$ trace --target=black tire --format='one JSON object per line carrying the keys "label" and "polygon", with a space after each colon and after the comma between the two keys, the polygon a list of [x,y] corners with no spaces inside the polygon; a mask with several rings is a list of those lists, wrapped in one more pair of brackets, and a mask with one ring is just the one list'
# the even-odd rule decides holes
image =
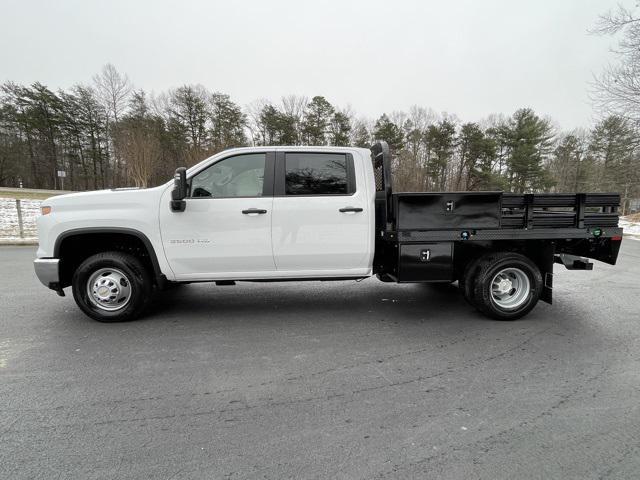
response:
{"label": "black tire", "polygon": [[[498,252],[485,255],[479,260],[475,277],[471,286],[473,303],[478,310],[491,318],[499,320],[515,320],[522,317],[531,311],[538,302],[542,288],[542,276],[538,267],[529,259],[521,254],[509,252]],[[520,302],[512,308],[502,308],[492,294],[492,283],[495,277],[505,269],[514,269],[524,274],[528,280],[528,291],[525,286]]]}
{"label": "black tire", "polygon": [[473,287],[478,270],[479,264],[483,257],[479,257],[470,261],[466,266],[461,277],[459,278],[458,287],[464,298],[471,306],[476,307],[473,296]]}
{"label": "black tire", "polygon": [[[139,317],[144,311],[150,301],[153,290],[153,284],[151,275],[138,258],[129,254],[118,252],[102,252],[87,258],[74,272],[72,280],[72,288],[74,299],[81,310],[87,315],[95,320],[102,322],[117,322],[133,320]],[[98,306],[96,301],[91,300],[87,285],[93,274],[102,269],[116,269],[124,274],[126,278],[122,285],[130,289],[127,302],[123,307],[113,306],[117,310],[109,311]]]}

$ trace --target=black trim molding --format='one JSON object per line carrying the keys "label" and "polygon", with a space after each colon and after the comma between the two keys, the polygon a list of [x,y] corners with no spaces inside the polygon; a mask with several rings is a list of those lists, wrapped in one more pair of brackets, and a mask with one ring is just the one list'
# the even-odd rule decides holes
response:
{"label": "black trim molding", "polygon": [[160,268],[156,253],[148,237],[143,233],[134,229],[119,227],[88,227],[69,230],[62,233],[57,237],[54,246],[54,257],[59,259],[61,245],[66,238],[75,236],[79,236],[89,234],[114,233],[129,235],[133,236],[141,240],[148,252],[152,265],[156,279],[160,281],[165,278]]}

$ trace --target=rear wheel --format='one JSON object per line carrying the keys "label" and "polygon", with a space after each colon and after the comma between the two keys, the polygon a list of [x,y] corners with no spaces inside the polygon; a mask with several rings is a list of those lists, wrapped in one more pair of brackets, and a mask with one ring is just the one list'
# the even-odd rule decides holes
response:
{"label": "rear wheel", "polygon": [[486,255],[479,260],[473,283],[469,288],[472,295],[472,303],[479,310],[492,318],[500,320],[514,320],[522,317],[534,308],[539,299],[542,287],[542,277],[539,269],[531,260],[521,254],[509,252],[499,252]]}
{"label": "rear wheel", "polygon": [[149,302],[152,292],[152,283],[151,276],[139,259],[132,255],[116,252],[105,252],[88,257],[74,272],[72,283],[73,296],[77,304],[84,313],[96,320],[103,322],[112,322],[132,320],[141,315]]}

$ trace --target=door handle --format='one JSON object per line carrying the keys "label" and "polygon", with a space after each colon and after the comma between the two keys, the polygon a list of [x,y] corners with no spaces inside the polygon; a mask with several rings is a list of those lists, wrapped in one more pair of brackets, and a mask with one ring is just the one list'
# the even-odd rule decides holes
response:
{"label": "door handle", "polygon": [[252,208],[248,209],[242,210],[242,213],[245,214],[249,215],[254,214],[266,214],[267,212],[267,210],[263,209]]}
{"label": "door handle", "polygon": [[339,212],[344,213],[351,213],[362,212],[363,210],[363,208],[357,207],[344,207],[339,209]]}

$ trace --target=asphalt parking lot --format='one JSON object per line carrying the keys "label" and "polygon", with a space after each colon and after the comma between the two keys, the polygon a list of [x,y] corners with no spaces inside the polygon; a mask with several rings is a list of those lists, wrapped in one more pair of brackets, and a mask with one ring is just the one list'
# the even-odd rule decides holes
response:
{"label": "asphalt parking lot", "polygon": [[190,285],[168,292],[156,301],[153,312],[139,322],[103,325],[86,318],[76,307],[70,295],[62,299],[39,284],[32,270],[33,247],[0,247],[0,479],[208,478],[363,478],[544,478],[639,478],[640,462],[640,241],[625,240],[618,267],[597,263],[593,272],[572,272],[556,268],[554,306],[541,303],[527,318],[514,322],[495,322],[479,315],[452,289],[434,289],[428,286],[383,284],[374,279],[358,282],[240,284],[236,286]]}

